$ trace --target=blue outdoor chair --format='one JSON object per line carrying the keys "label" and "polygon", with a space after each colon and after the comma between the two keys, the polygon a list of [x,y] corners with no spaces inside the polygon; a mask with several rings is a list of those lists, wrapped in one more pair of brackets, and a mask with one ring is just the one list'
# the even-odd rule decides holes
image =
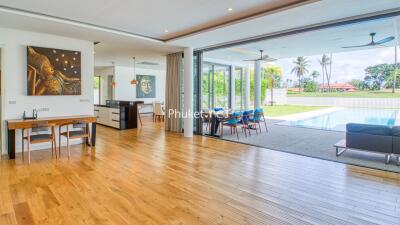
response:
{"label": "blue outdoor chair", "polygon": [[263,122],[265,126],[266,132],[268,132],[268,129],[264,115],[263,110],[262,108],[256,108],[254,112],[254,116],[252,120],[251,120],[254,124],[255,122],[255,128],[258,124],[258,126],[260,130],[260,134],[262,131],[261,132],[261,127],[260,123]]}
{"label": "blue outdoor chair", "polygon": [[237,127],[242,125],[242,122],[241,124],[243,113],[241,112],[235,112],[231,114],[226,120],[221,123],[221,138],[223,135],[224,126],[227,126],[231,128],[231,135],[232,133],[232,129],[234,133],[235,131],[237,135],[238,140],[239,138]]}
{"label": "blue outdoor chair", "polygon": [[220,107],[217,107],[213,109],[215,112],[223,111],[224,109]]}
{"label": "blue outdoor chair", "polygon": [[247,131],[249,132],[249,136],[251,136],[251,130],[255,130],[257,135],[258,133],[256,126],[256,123],[253,122],[254,116],[254,111],[252,110],[248,110],[243,112],[243,115],[241,123],[242,123],[242,131],[243,129],[247,138]]}

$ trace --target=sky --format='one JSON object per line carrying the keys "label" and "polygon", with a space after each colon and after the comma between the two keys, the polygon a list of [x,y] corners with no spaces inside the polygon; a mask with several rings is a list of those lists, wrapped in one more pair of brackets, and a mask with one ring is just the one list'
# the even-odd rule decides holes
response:
{"label": "sky", "polygon": [[[385,63],[394,63],[394,47],[382,47],[380,48],[371,49],[365,50],[361,50],[348,52],[334,53],[332,55],[332,74],[331,83],[337,82],[341,83],[344,82],[348,82],[354,79],[364,79],[365,74],[365,70],[368,66]],[[293,63],[294,58],[287,58],[285,59],[280,59],[275,62],[274,63],[282,67],[283,73],[282,81],[286,81],[288,78],[294,81],[297,80],[296,75],[290,73],[293,67]],[[308,67],[309,74],[306,77],[310,74],[315,70],[320,72],[320,76],[317,80],[320,84],[322,81],[322,69],[319,63],[319,59],[320,59],[322,55],[314,55],[312,56],[306,56],[310,63],[310,67]]]}

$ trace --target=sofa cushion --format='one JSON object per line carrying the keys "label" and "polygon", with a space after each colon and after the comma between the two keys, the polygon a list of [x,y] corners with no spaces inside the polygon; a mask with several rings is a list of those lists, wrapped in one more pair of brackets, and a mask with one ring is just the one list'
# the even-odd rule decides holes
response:
{"label": "sofa cushion", "polygon": [[375,135],[390,136],[392,135],[392,130],[390,127],[382,125],[376,125],[362,124],[352,123],[348,123],[346,126],[346,131],[352,133],[359,133]]}
{"label": "sofa cushion", "polygon": [[392,127],[392,134],[393,136],[400,137],[400,126],[396,126]]}

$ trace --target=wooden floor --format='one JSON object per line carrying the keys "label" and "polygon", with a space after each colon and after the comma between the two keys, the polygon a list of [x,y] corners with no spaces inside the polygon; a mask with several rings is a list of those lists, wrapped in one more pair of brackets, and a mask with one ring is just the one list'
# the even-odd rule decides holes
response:
{"label": "wooden floor", "polygon": [[65,148],[61,160],[52,159],[50,150],[33,152],[31,166],[21,160],[20,154],[15,161],[2,160],[0,164],[0,225],[15,224],[69,224],[73,225],[86,224],[256,224],[400,224],[400,175],[386,172],[352,166],[253,147],[210,138],[197,136],[192,139],[185,139],[179,134],[165,133],[159,125],[155,127],[151,121],[145,121],[145,128],[120,132],[110,128],[99,126],[96,150],[90,154],[89,148],[74,145],[72,158],[68,161]]}

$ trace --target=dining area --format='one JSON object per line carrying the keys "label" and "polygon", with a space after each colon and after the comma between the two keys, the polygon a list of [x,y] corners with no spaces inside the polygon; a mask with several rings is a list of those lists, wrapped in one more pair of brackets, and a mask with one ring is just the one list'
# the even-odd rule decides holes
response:
{"label": "dining area", "polygon": [[[22,153],[22,160],[25,160],[25,145],[26,145],[28,164],[31,164],[31,157],[32,147],[35,145],[41,145],[41,148],[48,145],[51,146],[51,151],[52,157],[59,158],[63,156],[63,145],[67,146],[66,147],[68,159],[71,157],[71,145],[73,140],[77,141],[81,140],[83,144],[91,148],[96,145],[96,117],[91,115],[79,115],[75,116],[68,116],[32,118],[11,119],[7,121],[7,143],[9,159],[16,159],[16,151],[20,146]],[[21,145],[16,144],[19,140]]]}
{"label": "dining area", "polygon": [[232,135],[236,135],[236,137],[239,141],[239,132],[243,133],[245,138],[255,134],[256,135],[263,132],[268,132],[268,128],[266,119],[262,108],[256,108],[253,110],[249,110],[239,111],[227,108],[217,107],[210,109],[203,109],[201,112],[202,125],[203,133],[206,135],[221,138],[228,134]]}

